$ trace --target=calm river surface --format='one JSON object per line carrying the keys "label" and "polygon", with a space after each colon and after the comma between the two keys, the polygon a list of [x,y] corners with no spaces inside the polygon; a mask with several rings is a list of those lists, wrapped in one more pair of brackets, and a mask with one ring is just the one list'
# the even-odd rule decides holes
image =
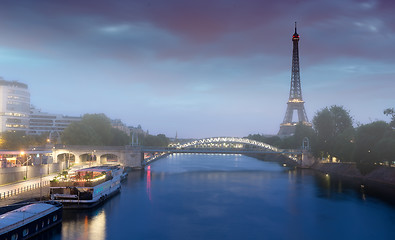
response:
{"label": "calm river surface", "polygon": [[94,240],[111,239],[318,239],[395,239],[395,206],[381,199],[365,194],[357,187],[309,170],[299,170],[289,169],[276,163],[266,162],[240,155],[175,154],[154,162],[146,171],[131,172],[120,193],[96,209],[84,211],[64,211],[63,225],[40,238],[47,239],[90,239]]}

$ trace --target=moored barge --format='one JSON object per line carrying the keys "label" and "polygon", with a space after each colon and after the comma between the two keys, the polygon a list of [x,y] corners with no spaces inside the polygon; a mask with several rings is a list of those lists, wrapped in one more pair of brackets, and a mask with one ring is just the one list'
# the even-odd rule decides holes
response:
{"label": "moored barge", "polygon": [[28,239],[61,223],[62,221],[62,213],[63,207],[61,203],[53,201],[44,201],[46,202],[27,203],[20,207],[15,207],[16,209],[7,212],[0,215],[0,239],[14,240],[21,239]]}
{"label": "moored barge", "polygon": [[101,203],[108,198],[119,192],[121,187],[121,176],[123,172],[123,168],[118,165],[102,165],[100,166],[90,167],[77,170],[73,173],[69,174],[62,178],[51,181],[50,186],[50,195],[52,200],[62,202],[65,208],[91,208]]}

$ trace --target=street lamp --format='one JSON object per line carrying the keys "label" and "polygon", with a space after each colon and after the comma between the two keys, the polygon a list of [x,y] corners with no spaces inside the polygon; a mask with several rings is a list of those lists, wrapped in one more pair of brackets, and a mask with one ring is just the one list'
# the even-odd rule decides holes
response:
{"label": "street lamp", "polygon": [[43,173],[42,162],[42,154],[37,154],[37,158],[38,156],[40,160],[40,202],[42,198],[42,177]]}
{"label": "street lamp", "polygon": [[22,159],[21,163],[22,165],[25,164],[25,175],[24,180],[27,180],[28,170],[28,163],[29,159],[28,159],[25,161],[24,162],[24,157],[25,153],[26,152],[22,151],[21,150],[20,155]]}

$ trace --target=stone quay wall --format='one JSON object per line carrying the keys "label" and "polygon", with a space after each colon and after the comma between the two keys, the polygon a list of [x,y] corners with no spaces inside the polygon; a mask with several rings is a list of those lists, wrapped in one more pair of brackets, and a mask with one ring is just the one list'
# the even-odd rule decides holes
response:
{"label": "stone quay wall", "polygon": [[41,176],[45,176],[54,173],[58,173],[62,171],[67,168],[66,162],[59,162],[57,163],[47,164],[31,166],[11,167],[4,168],[0,168],[0,185],[16,182],[21,181],[27,179],[36,178]]}

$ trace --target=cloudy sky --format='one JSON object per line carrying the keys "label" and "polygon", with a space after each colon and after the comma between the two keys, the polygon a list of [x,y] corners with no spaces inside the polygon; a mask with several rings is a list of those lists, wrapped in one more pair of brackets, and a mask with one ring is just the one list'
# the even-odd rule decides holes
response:
{"label": "cloudy sky", "polygon": [[289,93],[291,71],[292,39],[295,20],[298,25],[302,90],[307,114],[310,121],[316,112],[326,106],[341,105],[348,109],[358,125],[377,120],[390,120],[383,113],[384,108],[395,107],[395,0],[276,0],[272,1],[256,0],[158,0],[26,1],[1,0],[0,5],[0,76],[6,80],[14,80],[29,84],[31,103],[45,112],[77,116],[87,113],[105,113],[108,117],[120,119],[128,125],[136,126],[140,124],[152,134],[163,133],[172,138],[178,132],[178,137],[245,136],[251,133],[276,134],[284,117]]}

